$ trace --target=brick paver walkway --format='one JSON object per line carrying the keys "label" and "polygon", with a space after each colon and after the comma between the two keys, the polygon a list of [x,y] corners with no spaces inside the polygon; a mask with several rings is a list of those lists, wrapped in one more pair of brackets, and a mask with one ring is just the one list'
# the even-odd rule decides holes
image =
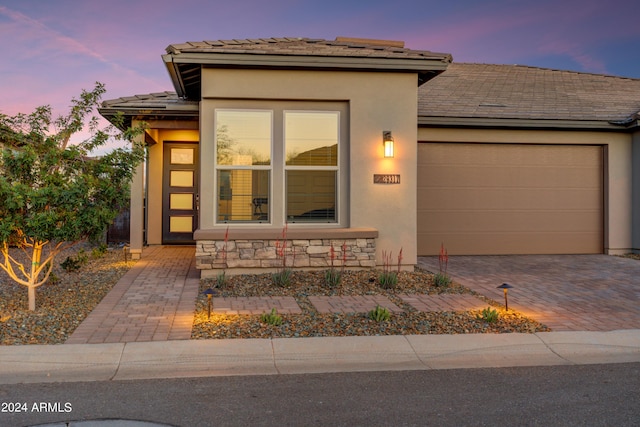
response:
{"label": "brick paver walkway", "polygon": [[212,298],[212,313],[231,315],[253,315],[271,312],[274,307],[278,314],[299,314],[303,312],[293,297],[284,297],[216,297]]}
{"label": "brick paver walkway", "polygon": [[[640,328],[640,261],[607,255],[527,255],[523,256],[450,256],[448,272],[457,282],[485,296],[500,302],[504,301],[503,291],[495,288],[505,282],[515,286],[509,292],[509,307],[545,324],[555,331],[604,331]],[[433,272],[438,272],[438,257],[425,257],[419,259],[419,266]]]}
{"label": "brick paver walkway", "polygon": [[378,304],[392,312],[399,312],[404,311],[393,303],[386,297],[382,295],[365,295],[363,296],[308,296],[309,300],[319,313],[357,313],[368,312],[374,309]]}
{"label": "brick paver walkway", "polygon": [[199,285],[199,273],[195,268],[194,248],[177,246],[173,247],[154,246],[145,249],[142,258],[120,280],[101,302],[79,326],[65,343],[71,344],[88,343],[99,343],[190,339],[196,298]]}
{"label": "brick paver walkway", "polygon": [[401,294],[397,296],[418,311],[429,312],[458,311],[481,310],[487,307],[487,303],[471,295],[465,294],[444,294],[436,295],[414,294]]}
{"label": "brick paver walkway", "polygon": [[[499,302],[503,302],[503,292],[497,286],[506,281],[515,287],[509,292],[509,307],[550,326],[554,331],[640,329],[640,261],[602,255],[564,255],[560,256],[450,256],[449,272],[457,282]],[[68,339],[66,343],[95,343],[190,339],[196,299],[199,287],[199,273],[195,268],[194,247],[156,247],[145,248],[142,259],[123,276],[110,292]],[[229,314],[257,314],[270,311],[274,306],[279,313],[302,313],[293,297],[252,297],[248,298],[213,298],[213,311]],[[367,312],[379,305],[397,313],[403,310],[383,295],[366,295],[362,296],[310,296],[309,300],[320,313],[344,313]],[[471,295],[398,295],[403,301],[419,311],[457,311],[483,309],[487,304]],[[438,257],[419,258],[419,265],[427,270],[438,271]]]}

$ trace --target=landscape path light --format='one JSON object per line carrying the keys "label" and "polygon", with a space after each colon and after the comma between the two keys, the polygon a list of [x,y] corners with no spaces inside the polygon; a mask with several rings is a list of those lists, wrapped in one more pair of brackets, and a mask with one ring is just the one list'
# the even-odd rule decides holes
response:
{"label": "landscape path light", "polygon": [[207,297],[208,303],[208,320],[210,320],[212,304],[212,298],[216,293],[213,289],[209,288],[203,292]]}
{"label": "landscape path light", "polygon": [[508,310],[508,296],[507,298],[508,289],[513,288],[513,286],[507,283],[504,283],[496,288],[503,289],[504,293],[505,301],[505,306],[507,312]]}

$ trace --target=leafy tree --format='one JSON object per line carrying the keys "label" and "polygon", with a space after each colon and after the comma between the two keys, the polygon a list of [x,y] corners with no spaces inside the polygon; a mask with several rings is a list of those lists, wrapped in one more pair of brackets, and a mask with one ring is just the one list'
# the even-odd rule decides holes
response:
{"label": "leafy tree", "polygon": [[[69,113],[53,120],[50,106],[38,107],[32,114],[0,115],[0,251],[4,257],[0,267],[16,282],[28,288],[29,310],[35,310],[35,289],[46,283],[52,270],[55,257],[63,250],[85,239],[96,239],[102,235],[128,197],[128,187],[136,166],[144,159],[144,147],[138,142],[132,142],[125,148],[118,148],[101,157],[89,157],[94,150],[113,140],[133,141],[143,128],[128,128],[122,133],[113,126],[101,128],[94,113],[105,91],[104,84],[97,83],[92,91],[82,91],[80,97],[72,99]],[[72,136],[88,127],[90,137],[77,145],[70,143]],[[12,256],[11,247],[21,248],[29,261],[24,261]],[[122,128],[122,117],[118,117],[118,127]]]}

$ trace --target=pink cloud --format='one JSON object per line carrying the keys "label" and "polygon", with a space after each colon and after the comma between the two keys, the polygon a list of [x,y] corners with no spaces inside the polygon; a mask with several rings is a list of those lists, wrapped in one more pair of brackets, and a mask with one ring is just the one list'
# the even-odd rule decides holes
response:
{"label": "pink cloud", "polygon": [[90,57],[102,63],[112,65],[109,61],[97,52],[79,42],[56,31],[48,27],[40,21],[31,18],[19,12],[10,9],[4,6],[0,6],[0,13],[6,16],[15,24],[14,29],[20,28],[22,30],[15,33],[14,36],[22,37],[32,41],[40,40],[37,51],[24,52],[32,57],[43,53],[47,51],[56,51],[61,50],[67,53],[78,54]]}
{"label": "pink cloud", "polygon": [[7,68],[2,77],[3,99],[12,101],[10,105],[0,105],[0,111],[5,114],[14,114],[18,112],[27,112],[40,105],[49,104],[55,109],[67,107],[72,96],[77,96],[82,89],[91,89],[95,81],[104,82],[107,86],[107,98],[129,95],[140,92],[140,88],[147,88],[151,91],[171,90],[169,79],[158,78],[162,73],[159,51],[156,54],[158,71],[156,75],[141,74],[130,67],[121,64],[119,60],[126,61],[130,57],[119,55],[117,45],[111,45],[112,49],[96,49],[85,37],[80,28],[83,42],[64,34],[48,25],[44,21],[32,18],[20,12],[0,5],[0,15],[9,19],[0,26],[0,36],[10,35],[12,42],[5,46],[10,50],[6,54],[13,59],[10,64],[6,63],[2,66]]}
{"label": "pink cloud", "polygon": [[569,1],[560,2],[542,1],[529,4],[501,2],[470,8],[451,16],[445,22],[424,24],[421,28],[412,28],[403,35],[411,47],[452,53],[455,60],[463,62],[482,62],[515,63],[552,55],[566,58],[577,64],[583,71],[606,73],[607,67],[596,47],[618,39],[622,36],[640,35],[640,27],[631,18],[623,17],[614,4],[595,1]]}

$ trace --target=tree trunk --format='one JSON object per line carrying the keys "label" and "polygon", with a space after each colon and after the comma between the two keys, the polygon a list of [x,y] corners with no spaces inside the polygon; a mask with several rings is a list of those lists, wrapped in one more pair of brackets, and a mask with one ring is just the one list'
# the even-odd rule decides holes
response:
{"label": "tree trunk", "polygon": [[33,247],[32,257],[31,274],[29,278],[28,291],[28,304],[30,312],[36,310],[36,285],[38,281],[39,272],[42,253],[42,248],[44,244],[40,241],[35,241]]}
{"label": "tree trunk", "polygon": [[34,286],[28,286],[28,306],[30,311],[34,311],[36,308],[36,287]]}

